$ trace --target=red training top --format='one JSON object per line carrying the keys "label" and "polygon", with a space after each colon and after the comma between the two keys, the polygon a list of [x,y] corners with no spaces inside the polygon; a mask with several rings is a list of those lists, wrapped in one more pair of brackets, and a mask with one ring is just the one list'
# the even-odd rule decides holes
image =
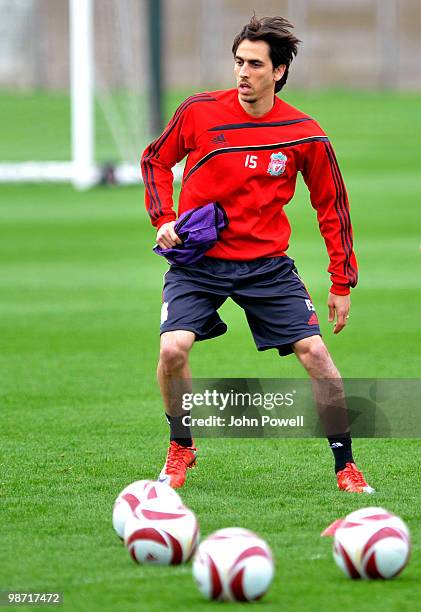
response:
{"label": "red training top", "polygon": [[146,207],[154,226],[158,228],[165,223],[177,219],[173,207],[173,166],[187,156],[177,214],[213,201],[219,202],[227,213],[229,224],[216,244],[206,255],[212,257],[233,260],[247,260],[284,255],[288,247],[291,230],[284,208],[294,196],[297,172],[301,172],[309,190],[312,205],[316,210],[321,233],[325,241],[330,260],[328,270],[331,275],[332,293],[345,296],[357,282],[357,264],[353,249],[353,239],[346,191],[333,149],[328,138],[316,121],[275,96],[274,106],[268,113],[257,119],[246,113],[239,103],[237,89],[224,91],[206,92],[189,97],[180,105],[162,135],[147,147],[142,157],[141,165],[146,191]]}

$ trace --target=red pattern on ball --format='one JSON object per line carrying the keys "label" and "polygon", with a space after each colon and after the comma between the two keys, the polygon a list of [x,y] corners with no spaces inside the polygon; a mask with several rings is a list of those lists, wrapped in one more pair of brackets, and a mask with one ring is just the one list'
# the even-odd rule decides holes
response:
{"label": "red pattern on ball", "polygon": [[361,577],[357,569],[354,565],[351,559],[345,549],[341,543],[338,543],[338,545],[337,552],[342,556],[349,573],[352,579],[357,579],[361,578]]}
{"label": "red pattern on ball", "polygon": [[153,499],[158,497],[158,495],[155,487],[152,487],[148,493],[147,495],[147,499]]}
{"label": "red pattern on ball", "polygon": [[370,578],[375,579],[380,579],[384,577],[380,574],[380,573],[377,567],[376,560],[375,551],[373,551],[369,557],[365,567],[365,572]]}
{"label": "red pattern on ball", "polygon": [[151,541],[155,542],[164,546],[169,547],[165,539],[160,532],[153,528],[149,527],[147,528],[141,528],[133,532],[129,537],[127,541],[127,547],[129,547],[135,542],[140,540]]}
{"label": "red pattern on ball", "polygon": [[381,540],[389,537],[396,538],[403,540],[404,542],[408,542],[407,536],[401,531],[396,528],[390,527],[383,527],[374,533],[368,540],[364,546],[362,553],[362,559],[373,545]]}
{"label": "red pattern on ball", "polygon": [[271,557],[266,550],[259,546],[255,546],[246,549],[240,554],[234,562],[231,567],[231,571],[234,570],[237,565],[243,560],[253,556],[260,556],[265,558],[271,561]]}
{"label": "red pattern on ball", "polygon": [[211,596],[213,600],[217,599],[221,596],[222,592],[222,583],[216,564],[212,558],[209,554],[207,555],[210,569],[211,584],[212,586],[212,592]]}
{"label": "red pattern on ball", "polygon": [[130,507],[133,513],[141,501],[134,495],[129,493],[127,493],[123,495],[121,499],[126,501]]}
{"label": "red pattern on ball", "polygon": [[186,516],[186,514],[177,513],[173,513],[163,512],[146,509],[141,509],[140,512],[146,519],[151,520],[166,520],[177,519],[182,518]]}
{"label": "red pattern on ball", "polygon": [[245,571],[244,567],[239,570],[230,583],[230,588],[233,594],[236,601],[246,601],[248,600],[244,592],[243,585],[243,575]]}
{"label": "red pattern on ball", "polygon": [[164,532],[169,539],[171,543],[172,549],[172,557],[170,563],[172,565],[177,565],[182,563],[183,557],[182,548],[178,540],[171,534],[167,532]]}

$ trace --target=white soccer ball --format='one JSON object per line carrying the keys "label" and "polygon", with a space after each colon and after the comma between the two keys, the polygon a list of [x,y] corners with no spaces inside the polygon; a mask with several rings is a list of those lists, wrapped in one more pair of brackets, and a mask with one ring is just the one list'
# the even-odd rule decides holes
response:
{"label": "white soccer ball", "polygon": [[125,524],[129,517],[133,516],[141,503],[146,500],[159,499],[163,502],[176,506],[182,506],[182,500],[175,490],[165,484],[156,481],[148,480],[140,480],[132,483],[125,487],[118,496],[114,504],[112,520],[113,526],[119,538],[123,540]]}
{"label": "white soccer ball", "polygon": [[206,599],[222,601],[252,601],[260,599],[268,590],[274,575],[274,564],[270,548],[265,541],[249,530],[240,528],[228,528],[217,531],[200,544],[193,560],[193,576],[200,592]]}
{"label": "white soccer ball", "polygon": [[401,518],[381,508],[364,508],[348,515],[336,531],[334,535],[333,550],[334,559],[339,568],[349,577],[355,579],[361,578],[368,579],[389,579],[395,577],[404,569],[408,562],[410,553],[410,537],[408,527]]}
{"label": "white soccer ball", "polygon": [[138,506],[134,515],[127,520],[124,533],[124,542],[133,560],[138,563],[160,565],[177,565],[188,561],[196,549],[199,538],[199,526],[194,513],[185,506],[175,506],[171,503],[157,499],[148,500]]}

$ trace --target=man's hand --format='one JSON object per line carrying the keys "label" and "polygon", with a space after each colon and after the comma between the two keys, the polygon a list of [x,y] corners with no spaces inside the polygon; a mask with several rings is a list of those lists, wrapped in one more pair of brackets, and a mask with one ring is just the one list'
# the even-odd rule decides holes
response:
{"label": "man's hand", "polygon": [[163,224],[160,228],[157,233],[156,241],[159,246],[164,249],[173,247],[177,244],[181,244],[182,241],[175,232],[174,229],[175,221]]}
{"label": "man's hand", "polygon": [[329,315],[328,319],[330,323],[335,322],[335,314],[336,316],[336,323],[333,331],[335,335],[340,332],[345,326],[349,317],[350,306],[351,304],[350,295],[338,295],[331,293],[329,293],[328,301]]}

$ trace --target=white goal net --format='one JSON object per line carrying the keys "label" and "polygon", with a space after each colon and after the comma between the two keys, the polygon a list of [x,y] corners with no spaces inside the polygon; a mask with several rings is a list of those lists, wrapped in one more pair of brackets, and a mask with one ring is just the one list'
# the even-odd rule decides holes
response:
{"label": "white goal net", "polygon": [[[10,128],[10,146],[2,146],[0,164],[0,181],[70,181],[78,188],[86,188],[103,179],[119,182],[136,182],[140,179],[139,156],[151,137],[148,118],[150,76],[148,50],[148,2],[144,0],[0,0],[0,103],[5,101],[9,106],[10,121],[15,121],[15,132]],[[49,158],[41,147],[43,135],[48,146]],[[22,119],[26,127],[19,126],[19,104],[22,104]],[[56,138],[51,133],[56,122],[60,124]],[[20,137],[22,146],[17,145]]]}

